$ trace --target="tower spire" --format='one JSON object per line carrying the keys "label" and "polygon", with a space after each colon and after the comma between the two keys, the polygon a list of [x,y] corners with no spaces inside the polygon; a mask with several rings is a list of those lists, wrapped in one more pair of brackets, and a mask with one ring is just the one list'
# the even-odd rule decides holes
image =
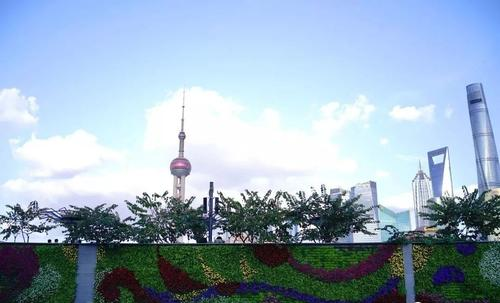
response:
{"label": "tower spire", "polygon": [[184,158],[184,143],[186,136],[184,129],[184,120],[185,98],[185,90],[183,90],[182,112],[181,119],[181,129],[178,136],[179,140],[179,152],[178,157],[173,160],[170,165],[170,169],[172,174],[174,178],[173,187],[173,196],[184,202],[185,196],[185,178],[190,174],[191,170],[191,165],[188,159]]}
{"label": "tower spire", "polygon": [[421,165],[421,160],[419,160],[419,170],[421,171],[422,170]]}
{"label": "tower spire", "polygon": [[183,90],[182,112],[181,119],[181,129],[178,136],[179,140],[179,156],[177,156],[181,158],[184,157],[184,141],[186,137],[186,135],[184,131],[184,120],[185,100],[185,90]]}

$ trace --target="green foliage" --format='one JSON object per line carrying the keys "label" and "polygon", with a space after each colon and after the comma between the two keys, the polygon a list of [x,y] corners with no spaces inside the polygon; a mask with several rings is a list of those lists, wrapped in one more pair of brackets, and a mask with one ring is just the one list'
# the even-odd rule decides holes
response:
{"label": "green foliage", "polygon": [[487,280],[493,284],[493,285],[500,286],[500,244],[496,243],[491,246],[488,250],[484,252],[479,264],[480,270],[481,275]]}
{"label": "green foliage", "polygon": [[219,193],[222,207],[220,208],[217,226],[228,232],[235,241],[240,239],[243,243],[284,242],[288,242],[292,239],[288,231],[291,226],[287,219],[287,212],[281,206],[282,202],[283,192],[277,192],[272,198],[270,190],[261,198],[256,191],[246,191],[241,194],[242,202],[236,201],[235,199],[226,197],[221,193]]}
{"label": "green foliage", "polygon": [[429,200],[426,207],[429,211],[421,213],[422,218],[436,223],[432,227],[438,227],[437,236],[466,240],[475,240],[480,239],[484,240],[489,235],[500,235],[500,196],[489,196],[488,192],[484,192],[480,196],[477,189],[470,194],[465,186],[463,187],[464,197],[451,197],[447,196],[441,197],[441,202]]}
{"label": "green foliage", "polygon": [[114,243],[129,240],[131,231],[130,226],[125,223],[130,219],[128,217],[123,222],[115,210],[118,205],[114,204],[110,206],[106,206],[106,204],[102,204],[93,208],[85,206],[85,207],[70,206],[72,214],[80,219],[76,223],[62,222],[59,224],[66,229],[65,233],[66,237],[65,242],[73,243],[78,240],[93,241],[100,243]]}
{"label": "green foliage", "polygon": [[199,240],[205,237],[206,231],[206,227],[202,217],[202,208],[194,209],[191,207],[194,197],[184,201],[168,196],[168,191],[162,195],[156,194],[150,195],[144,192],[142,197],[137,196],[135,202],[126,201],[128,208],[133,215],[133,235],[132,239],[140,243],[175,243],[177,239],[185,235],[193,239]]}
{"label": "green foliage", "polygon": [[39,273],[33,280],[30,287],[26,289],[20,294],[16,300],[19,303],[41,303],[46,302],[56,293],[60,286],[61,276],[51,265],[41,266]]}
{"label": "green foliage", "polygon": [[334,199],[328,194],[323,184],[319,193],[313,189],[311,195],[307,196],[304,192],[299,192],[295,197],[285,193],[285,198],[288,203],[288,217],[290,222],[299,226],[301,230],[299,236],[300,240],[320,241],[324,243],[330,243],[336,241],[340,238],[346,236],[351,233],[360,232],[367,234],[374,234],[367,230],[366,224],[374,222],[370,214],[372,207],[368,208],[357,202],[359,197],[343,201],[341,197]]}
{"label": "green foliage", "polygon": [[55,226],[48,225],[46,221],[40,220],[40,215],[43,210],[39,208],[37,200],[29,203],[27,210],[24,210],[19,204],[13,205],[5,205],[9,209],[5,215],[0,215],[0,225],[4,225],[3,229],[0,232],[0,234],[4,235],[3,239],[5,240],[13,236],[15,243],[18,236],[21,235],[23,242],[29,242],[30,235],[33,233],[46,233]]}

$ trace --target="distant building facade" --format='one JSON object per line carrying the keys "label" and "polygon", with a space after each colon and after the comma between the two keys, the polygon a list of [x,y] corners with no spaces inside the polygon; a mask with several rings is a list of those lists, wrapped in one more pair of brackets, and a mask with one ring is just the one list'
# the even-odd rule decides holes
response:
{"label": "distant building facade", "polygon": [[500,166],[493,132],[482,84],[480,83],[476,83],[466,86],[468,106],[475,151],[478,182],[478,188],[480,193],[489,190],[500,188]]}
{"label": "distant building facade", "polygon": [[[395,227],[400,231],[411,231],[410,216],[410,211],[408,210],[404,211],[396,212],[386,207],[379,205],[379,214],[380,222],[379,224],[381,228],[387,225],[391,225]],[[385,242],[390,238],[391,234],[386,231],[381,231],[381,241]]]}
{"label": "distant building facade", "polygon": [[432,197],[439,198],[446,195],[449,196],[453,196],[453,186],[451,170],[449,151],[449,147],[444,147],[428,152],[428,161],[430,178],[432,183]]}
{"label": "distant building facade", "polygon": [[415,220],[416,229],[423,229],[424,227],[429,225],[429,223],[421,217],[419,213],[425,211],[425,206],[427,205],[427,201],[433,197],[433,189],[431,186],[431,180],[422,170],[419,164],[419,169],[417,173],[412,182],[412,189],[414,206]]}
{"label": "distant building facade", "polygon": [[[360,196],[358,202],[366,207],[374,207],[370,213],[376,222],[379,220],[378,208],[378,200],[376,182],[372,181],[367,181],[369,182],[359,183],[352,187],[350,193],[350,198]],[[358,232],[352,234],[352,242],[356,243],[375,242],[381,242],[381,234],[379,229],[379,223],[369,223],[365,225],[369,231],[375,234],[373,235],[369,235]]]}

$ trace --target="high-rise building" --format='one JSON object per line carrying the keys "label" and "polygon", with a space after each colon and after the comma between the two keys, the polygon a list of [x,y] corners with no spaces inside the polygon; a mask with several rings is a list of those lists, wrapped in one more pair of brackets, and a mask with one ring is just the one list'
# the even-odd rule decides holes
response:
{"label": "high-rise building", "polygon": [[[410,218],[410,211],[408,210],[404,211],[396,212],[384,206],[379,205],[379,212],[380,222],[379,224],[381,228],[387,225],[391,225],[397,228],[400,232],[406,231],[411,231]],[[386,231],[381,231],[381,240],[385,242],[390,238],[390,233]]]}
{"label": "high-rise building", "polygon": [[478,180],[478,188],[480,193],[490,189],[500,188],[500,166],[495,141],[483,88],[481,83],[475,83],[466,86],[469,113],[473,138],[475,151]]}
{"label": "high-rise building", "polygon": [[422,229],[430,224],[419,215],[420,212],[424,212],[426,210],[425,207],[427,205],[427,201],[433,197],[433,190],[431,186],[431,181],[429,177],[422,171],[421,165],[419,162],[419,169],[417,173],[412,182],[412,187],[414,207],[416,229]]}
{"label": "high-rise building", "polygon": [[[350,198],[360,196],[358,202],[366,207],[373,207],[370,213],[376,222],[379,220],[378,209],[378,202],[376,182],[372,181],[367,181],[369,182],[359,183],[352,187],[350,193]],[[352,235],[352,242],[356,243],[371,242],[381,242],[381,237],[380,230],[378,230],[379,224],[377,223],[368,223],[366,226],[370,232],[375,233],[375,235],[370,235],[364,234],[359,232]]]}
{"label": "high-rise building", "polygon": [[359,183],[352,187],[351,186],[350,197],[351,199],[357,197],[359,194],[360,198],[357,202],[367,207],[373,207],[371,214],[374,219],[377,220],[379,219],[377,210],[378,202],[377,189],[376,182],[372,181],[367,181],[369,182]]}
{"label": "high-rise building", "polygon": [[428,158],[429,172],[432,185],[432,189],[433,197],[439,198],[445,195],[449,196],[453,196],[453,187],[451,169],[449,151],[449,147],[445,147],[434,150],[428,152]]}
{"label": "high-rise building", "polygon": [[183,201],[185,200],[185,178],[190,174],[191,170],[191,164],[189,160],[184,157],[184,141],[186,137],[184,130],[184,124],[185,92],[183,92],[182,116],[181,117],[181,130],[178,135],[179,141],[179,152],[178,157],[172,160],[170,164],[170,170],[173,177],[173,196]]}

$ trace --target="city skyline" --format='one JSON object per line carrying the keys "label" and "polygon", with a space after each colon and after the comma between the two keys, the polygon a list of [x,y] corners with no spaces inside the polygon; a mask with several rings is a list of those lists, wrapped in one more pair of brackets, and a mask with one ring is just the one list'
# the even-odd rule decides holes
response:
{"label": "city skyline", "polygon": [[212,180],[216,190],[237,198],[243,190],[310,191],[310,187],[345,188],[366,180],[377,181],[378,203],[397,211],[413,208],[411,181],[419,160],[424,164],[428,150],[447,145],[452,153],[454,194],[460,194],[462,184],[472,189],[477,185],[475,157],[464,88],[471,83],[482,82],[485,88],[493,133],[500,133],[500,72],[500,35],[500,4],[495,1],[477,3],[448,1],[404,4],[390,1],[375,3],[346,2],[289,3],[257,1],[237,3],[224,1],[213,4],[198,4],[152,1],[140,4],[92,3],[81,1],[22,2],[8,1],[0,3],[0,163],[0,213],[5,211],[4,205],[38,200],[40,205],[57,209],[70,204],[94,206],[103,203],[118,203],[123,210],[124,200],[132,200],[143,192],[172,191],[172,177],[169,165],[179,152],[179,122],[184,91],[186,98],[186,155],[193,167],[186,182],[186,197],[196,196],[195,205],[200,205]]}

